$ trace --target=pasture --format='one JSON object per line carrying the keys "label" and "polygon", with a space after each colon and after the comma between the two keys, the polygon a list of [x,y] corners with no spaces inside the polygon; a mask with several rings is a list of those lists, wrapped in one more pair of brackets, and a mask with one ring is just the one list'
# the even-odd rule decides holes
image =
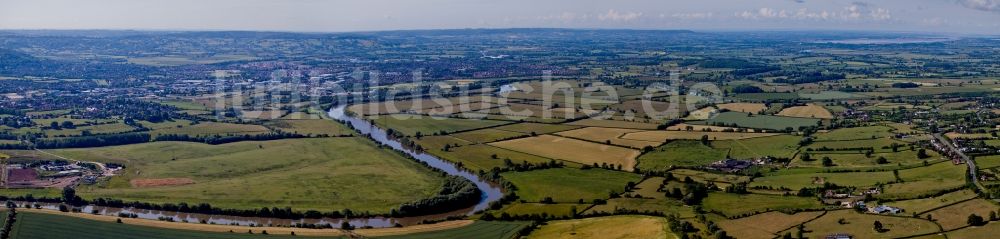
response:
{"label": "pasture", "polygon": [[625,139],[658,142],[663,142],[667,140],[699,140],[704,136],[708,136],[710,140],[733,140],[772,136],[779,135],[772,133],[756,133],[734,132],[714,132],[692,131],[642,131],[640,132],[625,133],[621,138]]}
{"label": "pasture", "polygon": [[323,119],[303,119],[299,120],[275,120],[267,122],[265,125],[271,126],[282,131],[307,135],[324,135],[335,136],[352,134],[353,130],[340,123],[331,120]]}
{"label": "pasture", "polygon": [[997,212],[999,207],[996,204],[984,199],[974,199],[924,213],[919,216],[924,217],[930,215],[945,230],[950,230],[962,227],[968,225],[967,220],[972,213],[988,219],[989,212]]}
{"label": "pasture", "polygon": [[898,207],[910,213],[923,213],[928,211],[934,209],[957,203],[966,200],[975,198],[977,196],[972,190],[962,190],[953,192],[934,197],[898,201],[886,203],[888,205]]}
{"label": "pasture", "polygon": [[743,127],[759,129],[782,130],[792,129],[793,130],[797,130],[801,127],[808,126],[814,126],[819,123],[819,119],[800,118],[765,115],[757,115],[749,116],[745,113],[735,112],[725,112],[719,114],[715,117],[706,121],[707,124],[712,125],[719,125],[735,127]]}
{"label": "pasture", "polygon": [[202,136],[211,135],[250,135],[269,133],[272,130],[260,125],[226,123],[212,122],[203,122],[193,125],[179,125],[182,127],[171,127],[158,129],[151,131],[152,135],[174,134],[181,135]]}
{"label": "pasture", "polygon": [[799,143],[802,137],[791,135],[776,135],[767,137],[758,137],[746,139],[713,141],[711,145],[713,148],[721,150],[728,150],[728,157],[736,159],[750,159],[768,156],[776,157],[789,158],[793,157],[798,151]]}
{"label": "pasture", "polygon": [[815,141],[837,141],[860,140],[880,138],[889,137],[893,135],[892,132],[895,129],[885,126],[868,126],[864,127],[842,128],[815,134]]}
{"label": "pasture", "polygon": [[844,173],[810,173],[790,174],[760,177],[754,179],[750,186],[767,186],[775,188],[784,187],[794,190],[803,188],[820,187],[823,183],[828,182],[843,186],[855,186],[857,187],[870,186],[880,183],[887,183],[895,181],[895,178],[891,172],[846,172]]}
{"label": "pasture", "polygon": [[769,212],[732,220],[724,220],[717,223],[720,227],[732,235],[740,235],[740,238],[761,239],[772,239],[778,236],[778,233],[823,215],[826,212],[801,212],[793,214],[787,214],[780,212]]}
{"label": "pasture", "polygon": [[369,117],[368,119],[374,122],[378,127],[386,129],[392,129],[406,136],[414,136],[419,133],[423,135],[430,135],[440,133],[445,133],[491,127],[510,123],[505,121],[474,119],[446,118],[417,115],[394,114],[392,115],[382,115]]}
{"label": "pasture", "polygon": [[726,158],[726,151],[714,149],[711,147],[703,145],[700,141],[679,140],[668,143],[642,155],[638,159],[639,163],[638,167],[645,171],[663,171],[671,168],[671,166],[697,166],[706,165],[716,161],[723,160]]}
{"label": "pasture", "polygon": [[[809,238],[820,238],[826,235],[837,233],[845,233],[850,234],[857,238],[894,238],[932,233],[939,231],[938,226],[932,222],[918,218],[887,216],[859,213],[852,210],[836,210],[834,211],[829,211],[824,215],[805,224],[805,236]],[[882,224],[886,231],[882,232],[877,232],[873,229],[873,225],[876,220]],[[797,229],[793,228],[778,234],[790,233],[795,236]]]}
{"label": "pasture", "polygon": [[457,228],[401,235],[378,237],[374,237],[381,239],[428,239],[451,238],[472,238],[495,239],[513,239],[521,229],[529,225],[530,223],[514,221],[510,222],[492,221],[476,221],[470,225]]}
{"label": "pasture", "polygon": [[479,130],[469,131],[453,134],[450,136],[457,138],[476,144],[487,143],[496,141],[518,137],[528,135],[526,134],[517,132],[500,130],[496,129],[481,129]]}
{"label": "pasture", "polygon": [[712,192],[702,202],[702,206],[708,210],[712,210],[728,217],[732,217],[749,214],[761,213],[778,210],[795,209],[821,209],[824,207],[817,199],[810,197],[785,196],[777,195],[745,194],[716,193]]}
{"label": "pasture", "polygon": [[[211,232],[201,231],[170,229],[94,220],[44,213],[38,213],[19,211],[17,217],[17,221],[12,231],[11,238],[37,239],[94,239],[115,238],[138,239],[162,239],[185,238],[230,239],[275,238],[300,238],[292,235],[277,235],[249,234],[244,231],[237,233]],[[313,238],[343,238],[341,237],[309,237]],[[190,226],[198,226],[197,223]]]}
{"label": "pasture", "polygon": [[619,210],[633,210],[641,212],[658,212],[666,214],[676,214],[682,218],[690,218],[695,216],[695,213],[692,208],[675,199],[661,199],[639,198],[614,198],[607,200],[606,204],[595,205],[585,212],[582,213],[586,214],[599,213],[614,213]]}
{"label": "pasture", "polygon": [[628,182],[640,182],[641,175],[616,171],[599,169],[589,169],[585,170],[569,168],[557,168],[522,172],[506,172],[501,174],[506,180],[514,184],[517,188],[517,194],[523,199],[532,202],[538,202],[547,197],[551,197],[556,202],[576,203],[581,199],[586,202],[590,202],[594,199],[607,199],[611,193],[617,194],[624,192],[625,186]]}
{"label": "pasture", "polygon": [[[429,149],[428,151],[438,156],[442,159],[461,164],[468,169],[475,171],[481,170],[488,171],[496,167],[504,168],[504,159],[510,159],[512,163],[519,164],[528,163],[535,164],[546,163],[552,161],[551,159],[529,154],[514,151],[483,144],[476,144],[450,148],[447,152],[440,149]],[[568,161],[567,166],[579,165]]]}
{"label": "pasture", "polygon": [[[339,138],[290,139],[254,142],[249,141],[218,145],[183,142],[159,142],[98,148],[57,150],[53,153],[76,159],[92,161],[121,163],[127,167],[123,174],[97,184],[78,188],[76,192],[85,198],[107,197],[119,199],[158,203],[204,202],[223,208],[253,209],[265,206],[290,207],[301,210],[339,210],[347,208],[358,211],[386,212],[402,203],[424,198],[436,194],[444,179],[440,175],[392,151],[379,150],[373,143],[362,138]],[[131,182],[137,179],[190,179],[193,184],[152,187],[134,187]]]}
{"label": "pasture", "polygon": [[493,129],[509,131],[531,134],[531,133],[540,134],[545,134],[557,132],[570,130],[580,128],[579,126],[566,125],[560,124],[553,124],[531,123],[516,123],[518,124],[505,125],[493,128]]}

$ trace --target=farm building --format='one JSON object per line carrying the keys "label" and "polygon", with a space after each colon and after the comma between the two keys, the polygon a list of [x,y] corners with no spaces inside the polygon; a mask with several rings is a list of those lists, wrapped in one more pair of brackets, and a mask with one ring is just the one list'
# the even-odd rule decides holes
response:
{"label": "farm building", "polygon": [[902,209],[894,207],[883,205],[879,205],[879,206],[871,208],[869,208],[869,212],[871,213],[880,214],[897,214],[903,211]]}

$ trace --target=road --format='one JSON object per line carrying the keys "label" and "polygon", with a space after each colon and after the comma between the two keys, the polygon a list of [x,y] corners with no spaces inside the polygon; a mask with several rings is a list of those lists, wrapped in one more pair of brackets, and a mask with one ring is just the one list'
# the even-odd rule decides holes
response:
{"label": "road", "polygon": [[985,187],[980,184],[977,174],[977,167],[972,159],[959,150],[948,140],[939,133],[932,134],[939,142],[943,144],[947,147],[953,152],[957,154],[965,161],[969,168],[969,173],[971,178],[973,182],[978,188],[980,192],[988,192]]}

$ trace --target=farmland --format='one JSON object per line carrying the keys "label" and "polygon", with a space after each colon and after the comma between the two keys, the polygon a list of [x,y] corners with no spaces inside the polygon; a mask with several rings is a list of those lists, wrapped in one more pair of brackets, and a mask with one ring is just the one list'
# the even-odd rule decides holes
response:
{"label": "farmland", "polygon": [[[396,205],[433,195],[442,182],[441,177],[394,153],[377,150],[372,143],[356,138],[325,138],[321,139],[300,139],[258,142],[243,142],[219,145],[179,142],[163,142],[80,150],[60,150],[55,153],[76,159],[125,164],[127,168],[125,174],[95,185],[80,188],[77,192],[86,198],[106,197],[164,203],[170,203],[198,201],[229,208],[257,208],[261,205],[278,205],[304,209],[335,210],[345,209],[379,211],[386,212]],[[193,180],[193,184],[170,186],[136,188],[130,182],[138,179],[159,179],[163,178],[183,178]],[[292,157],[287,156],[287,152],[300,152]],[[175,152],[167,154],[155,152]]]}
{"label": "farmland", "polygon": [[674,166],[685,166],[702,165],[724,159],[726,155],[725,151],[714,149],[697,141],[688,141],[682,140],[672,142],[657,148],[639,157],[639,168],[646,170],[664,170]]}
{"label": "farmland", "polygon": [[811,118],[828,119],[832,119],[833,115],[826,109],[820,106],[812,104],[804,106],[797,106],[786,108],[781,111],[776,115],[792,117]]}
{"label": "farmland", "polygon": [[627,182],[639,182],[641,178],[639,175],[608,170],[596,169],[585,170],[564,168],[566,169],[552,169],[524,172],[504,173],[503,176],[518,188],[518,193],[522,199],[535,202],[550,196],[556,202],[566,202],[591,201],[595,199],[606,199],[610,193],[623,193]]}
{"label": "farmland", "polygon": [[[531,137],[490,143],[490,145],[515,151],[578,163],[587,165],[594,164],[601,165],[606,164],[619,166],[625,169],[630,169],[635,167],[635,158],[639,155],[639,151],[622,147],[606,145],[574,139],[548,135],[541,135],[536,137]],[[564,149],[575,149],[571,151],[564,151]]]}
{"label": "farmland", "polygon": [[[859,237],[869,238],[890,237],[899,237],[928,234],[939,231],[938,226],[932,222],[918,218],[906,217],[899,217],[883,216],[859,213],[851,210],[839,210],[828,212],[822,216],[805,224],[804,228],[806,236],[812,237],[837,233],[847,233]],[[885,232],[878,232],[872,230],[872,226],[877,219],[884,227]],[[793,228],[782,233],[796,234],[797,229]]]}
{"label": "farmland", "polygon": [[705,123],[712,125],[718,125],[738,127],[744,127],[758,129],[781,130],[794,129],[816,125],[820,121],[815,119],[786,117],[779,116],[761,115],[749,116],[745,113],[731,112],[719,113],[715,118],[710,119]]}
{"label": "farmland", "polygon": [[[296,236],[422,238],[786,238],[823,238],[832,234],[848,234],[854,238],[988,237],[995,231],[1000,193],[1000,82],[995,57],[1000,45],[996,39],[975,35],[931,37],[898,33],[744,32],[518,28],[347,33],[207,32],[2,31],[0,38],[0,134],[0,200],[46,202],[46,209],[22,209],[18,238],[158,238],[260,238],[265,227],[273,238]],[[114,224],[116,217],[83,212],[87,206],[115,204],[162,209],[168,214],[197,211],[218,218],[241,215],[261,220],[350,217],[385,228],[355,228],[337,223],[298,226],[324,229],[203,224],[129,218]],[[970,228],[970,213],[995,221]],[[651,24],[652,13],[636,14],[636,23]],[[624,23],[618,12],[598,17]]]}
{"label": "farmland", "polygon": [[[712,193],[703,201],[703,206],[715,210],[724,216],[732,217],[736,216],[774,211],[802,209],[820,209],[824,207],[817,201],[812,198],[789,196],[759,195],[755,194],[740,195],[717,193]],[[731,203],[733,202],[741,202],[739,203]]]}
{"label": "farmland", "polygon": [[[24,212],[20,212],[12,234],[12,238],[84,238],[165,238],[212,238],[225,239],[232,238],[236,239],[249,238],[297,238],[296,236],[286,235],[273,235],[249,234],[243,231],[239,233],[209,232],[182,230],[172,230],[145,226],[131,225],[120,223],[98,221],[58,215]],[[342,238],[340,237],[316,237],[320,238]],[[76,233],[82,230],[88,233]]]}
{"label": "farmland", "polygon": [[[528,238],[618,238],[622,239],[629,238],[664,238],[669,236],[665,220],[660,218],[643,216],[613,216],[611,217],[603,217],[558,221],[550,222],[531,234]],[[617,230],[625,227],[633,229],[627,230]]]}

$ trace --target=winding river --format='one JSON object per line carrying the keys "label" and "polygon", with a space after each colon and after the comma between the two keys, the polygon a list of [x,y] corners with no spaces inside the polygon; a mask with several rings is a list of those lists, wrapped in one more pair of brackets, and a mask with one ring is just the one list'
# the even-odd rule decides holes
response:
{"label": "winding river", "polygon": [[[474,173],[461,169],[449,162],[425,153],[406,148],[398,141],[387,136],[386,131],[375,126],[364,120],[346,115],[344,105],[330,109],[328,115],[335,119],[347,122],[358,132],[371,138],[378,143],[399,151],[442,171],[450,175],[456,175],[470,180],[475,183],[482,193],[480,201],[474,206],[459,210],[432,215],[394,218],[382,217],[346,219],[334,218],[310,219],[301,219],[297,220],[272,218],[227,216],[139,209],[133,208],[119,208],[95,206],[86,206],[81,209],[82,213],[95,213],[116,216],[120,213],[133,214],[139,218],[154,220],[169,220],[186,223],[204,223],[224,225],[261,226],[275,225],[314,224],[330,224],[337,228],[344,220],[356,227],[392,227],[397,224],[406,226],[420,223],[425,220],[439,220],[458,215],[470,215],[476,212],[487,208],[491,202],[499,200],[503,194],[500,187],[480,178]],[[54,210],[58,210],[58,204],[44,203],[37,203],[42,208]],[[29,203],[19,202],[22,207]]]}
{"label": "winding river", "polygon": [[328,115],[332,118],[347,122],[362,134],[367,135],[376,142],[407,154],[415,159],[426,163],[430,166],[441,170],[450,175],[456,175],[467,179],[475,183],[482,193],[481,200],[466,214],[470,214],[487,208],[491,202],[499,200],[503,195],[500,187],[480,178],[474,173],[464,170],[449,162],[438,158],[429,154],[406,148],[398,141],[389,137],[386,131],[375,126],[369,122],[355,117],[348,116],[345,112],[345,106],[338,106],[330,109]]}

